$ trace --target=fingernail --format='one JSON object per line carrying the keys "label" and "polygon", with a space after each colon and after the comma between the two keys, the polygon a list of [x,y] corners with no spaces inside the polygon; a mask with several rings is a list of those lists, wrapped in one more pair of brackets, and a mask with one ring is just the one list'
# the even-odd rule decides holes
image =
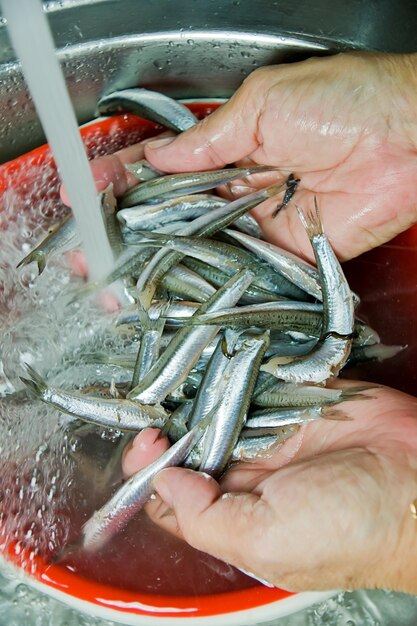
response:
{"label": "fingernail", "polygon": [[166,146],[173,142],[176,138],[177,137],[164,137],[166,138],[159,139],[152,141],[149,142],[146,147],[153,150],[154,149],[158,149]]}

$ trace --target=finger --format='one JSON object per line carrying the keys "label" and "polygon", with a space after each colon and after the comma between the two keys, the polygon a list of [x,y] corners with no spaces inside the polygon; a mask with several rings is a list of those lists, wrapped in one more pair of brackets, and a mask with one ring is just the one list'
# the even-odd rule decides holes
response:
{"label": "finger", "polygon": [[[104,191],[112,183],[115,196],[119,196],[126,192],[134,184],[133,175],[128,172],[117,155],[108,155],[92,160],[90,163],[92,174],[95,182],[96,188],[98,192]],[[64,185],[60,187],[60,195],[63,202],[68,206],[70,206],[68,195]]]}
{"label": "finger", "polygon": [[312,248],[298,214],[297,207],[303,210],[314,210],[315,198],[319,207],[324,231],[339,259],[344,262],[384,243],[412,224],[415,219],[412,215],[404,217],[410,221],[400,223],[396,214],[397,205],[393,194],[387,192],[382,203],[380,196],[365,193],[357,194],[337,191],[320,193],[301,186],[305,183],[302,178],[300,188],[286,207],[281,210],[275,218],[264,206],[256,207],[252,212],[260,224],[267,240],[311,262],[315,262]]}
{"label": "finger", "polygon": [[[130,188],[134,187],[138,182],[135,176],[125,168],[125,164],[134,162],[144,158],[144,149],[146,144],[154,138],[149,138],[139,143],[120,150],[111,155],[96,158],[89,162],[98,193],[104,191],[111,183],[113,186],[113,192],[117,198],[127,192]],[[64,184],[60,189],[60,195],[63,202],[68,206],[70,205],[67,193]],[[167,137],[173,133],[164,132],[159,137]]]}
{"label": "finger", "polygon": [[88,276],[88,268],[86,258],[84,253],[80,250],[74,250],[66,253],[66,257],[71,268],[74,273],[81,276]]}
{"label": "finger", "polygon": [[238,567],[249,569],[246,556],[248,551],[248,546],[256,545],[255,537],[261,533],[262,521],[265,505],[255,494],[223,494],[217,482],[206,474],[180,468],[169,468],[159,473],[154,482],[157,493],[165,503],[174,512],[177,525],[177,533],[185,539],[192,546]]}
{"label": "finger", "polygon": [[167,437],[160,437],[160,429],[148,428],[140,432],[126,448],[123,454],[122,461],[122,468],[125,478],[129,477],[154,461],[168,449],[170,444]]}
{"label": "finger", "polygon": [[145,149],[145,156],[154,166],[167,172],[193,171],[219,168],[250,155],[259,145],[257,134],[258,122],[266,92],[266,82],[256,73],[249,77],[228,102],[204,119],[196,126],[174,138],[154,141],[148,143]]}

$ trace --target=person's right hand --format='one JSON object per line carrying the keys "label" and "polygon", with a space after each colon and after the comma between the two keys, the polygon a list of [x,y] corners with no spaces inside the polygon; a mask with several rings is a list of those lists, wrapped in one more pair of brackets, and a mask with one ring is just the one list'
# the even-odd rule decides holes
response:
{"label": "person's right hand", "polygon": [[[274,219],[270,217],[274,207],[269,201],[254,211],[268,240],[305,257],[312,259],[311,247],[295,210],[295,204],[306,210],[316,195],[323,218],[325,231],[341,260],[353,257],[388,240],[417,221],[417,55],[391,55],[354,53],[312,59],[298,63],[262,68],[251,74],[227,103],[192,129],[174,138],[147,142],[144,155],[156,167],[166,172],[194,171],[216,168],[245,159],[261,164],[277,165],[286,176],[292,171],[301,178],[300,188],[293,202]],[[258,175],[258,184],[265,186],[265,176]]]}
{"label": "person's right hand", "polygon": [[[337,405],[351,420],[344,421],[320,420],[308,423],[269,457],[233,465],[218,483],[206,475],[182,468],[168,468],[159,473],[154,483],[158,496],[146,505],[148,514],[160,526],[184,539],[192,546],[219,558],[277,586],[293,591],[329,589],[384,588],[417,594],[417,520],[412,517],[410,506],[417,497],[417,399],[389,388],[377,387],[365,392],[369,399],[358,399]],[[154,428],[140,432],[125,452],[122,465],[125,476],[130,476],[160,455],[170,444]],[[333,384],[338,387],[356,387],[357,382],[340,380]]]}

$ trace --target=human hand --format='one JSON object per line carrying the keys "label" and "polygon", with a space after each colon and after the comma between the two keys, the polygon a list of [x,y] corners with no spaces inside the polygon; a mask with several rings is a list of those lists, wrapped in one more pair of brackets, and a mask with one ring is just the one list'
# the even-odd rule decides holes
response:
{"label": "human hand", "polygon": [[[240,463],[231,468],[218,483],[206,475],[180,468],[163,469],[154,483],[159,497],[147,505],[147,512],[156,523],[182,538],[195,547],[285,589],[293,591],[327,589],[382,588],[417,593],[417,521],[411,516],[410,505],[417,495],[417,399],[394,390],[379,387],[367,392],[373,398],[348,402],[339,406],[352,420],[343,422],[322,420],[306,424],[271,457],[251,463]],[[146,430],[139,434],[124,455],[123,468],[127,477],[161,454],[168,445],[165,439],[156,439],[157,430]],[[338,381],[337,386],[357,386],[356,382]]]}
{"label": "human hand", "polygon": [[260,69],[252,73],[227,103],[196,126],[161,146],[158,140],[147,144],[144,151],[146,158],[156,167],[167,172],[190,171],[222,167],[226,164],[248,159],[254,163],[276,165],[287,176],[291,171],[301,178],[301,184],[294,201],[273,220],[271,202],[254,210],[267,239],[306,258],[312,259],[311,248],[295,209],[295,203],[306,210],[317,196],[326,232],[341,260],[351,258],[390,239],[417,221],[416,199],[417,195],[417,56],[353,53]]}

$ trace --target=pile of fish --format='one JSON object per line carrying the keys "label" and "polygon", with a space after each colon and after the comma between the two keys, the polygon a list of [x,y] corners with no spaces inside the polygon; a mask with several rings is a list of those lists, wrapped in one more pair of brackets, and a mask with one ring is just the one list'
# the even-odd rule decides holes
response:
{"label": "pile of fish", "polygon": [[[348,363],[393,356],[399,348],[380,345],[377,333],[354,315],[358,299],[351,291],[339,263],[323,231],[318,209],[300,214],[316,258],[316,268],[264,240],[257,224],[247,212],[268,198],[276,198],[277,209],[284,210],[299,182],[291,175],[284,184],[277,184],[230,202],[208,191],[237,179],[275,169],[263,166],[171,175],[156,171],[144,160],[126,167],[137,176],[138,184],[116,202],[109,189],[102,197],[103,213],[109,236],[118,257],[113,273],[100,283],[87,285],[75,294],[78,300],[99,289],[113,285],[123,306],[115,320],[115,325],[133,325],[140,333],[140,346],[135,354],[112,355],[104,352],[91,356],[94,360],[127,370],[130,384],[116,390],[108,383],[110,397],[79,391],[51,387],[29,365],[23,382],[43,401],[76,418],[106,428],[135,432],[148,427],[161,428],[173,445],[159,459],[127,480],[106,504],[83,526],[82,547],[93,551],[122,529],[151,496],[153,478],[161,468],[182,464],[219,477],[232,462],[253,460],[273,453],[277,445],[296,432],[300,425],[320,418],[343,419],[343,412],[334,408],[339,402],[364,396],[360,387],[344,391],[323,386]],[[197,122],[187,108],[163,95],[139,89],[112,94],[99,102],[99,112],[106,114],[129,110],[181,132]],[[37,262],[40,273],[51,254],[79,245],[73,217],[69,216],[19,264]]]}

